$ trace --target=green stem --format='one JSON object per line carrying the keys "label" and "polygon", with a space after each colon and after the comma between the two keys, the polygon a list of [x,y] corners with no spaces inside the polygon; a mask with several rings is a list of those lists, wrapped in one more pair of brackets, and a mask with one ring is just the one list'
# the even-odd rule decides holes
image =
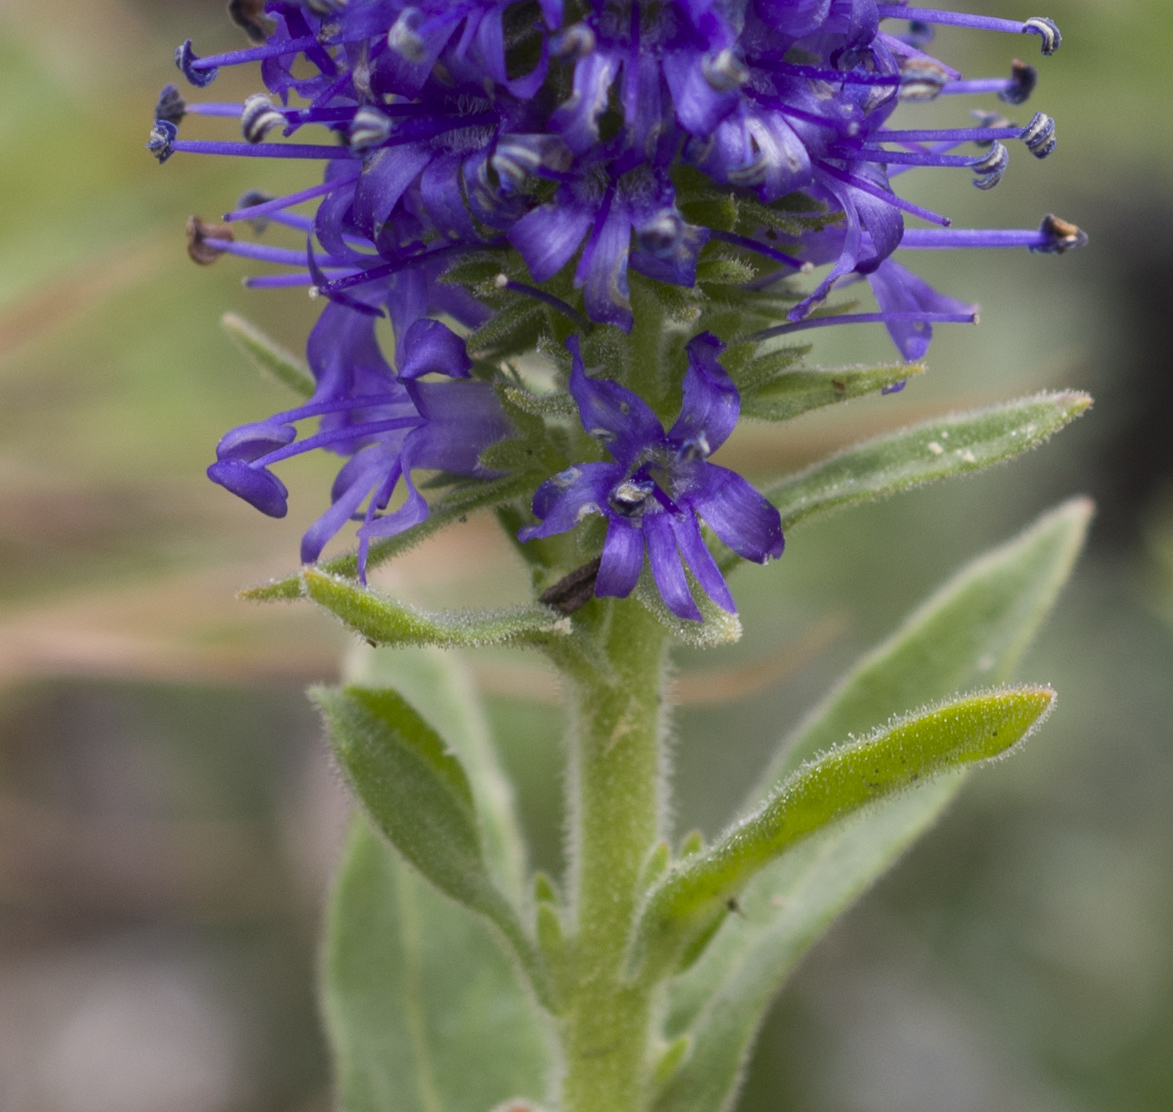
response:
{"label": "green stem", "polygon": [[665,645],[664,628],[634,599],[610,603],[610,619],[599,635],[614,672],[609,678],[577,672],[571,683],[572,843],[571,882],[576,914],[573,967],[563,1025],[566,1072],[563,1088],[563,1112],[632,1112],[647,1104],[651,991],[647,985],[630,983],[625,974],[629,939],[640,897],[639,878],[648,855],[662,834],[661,747]]}

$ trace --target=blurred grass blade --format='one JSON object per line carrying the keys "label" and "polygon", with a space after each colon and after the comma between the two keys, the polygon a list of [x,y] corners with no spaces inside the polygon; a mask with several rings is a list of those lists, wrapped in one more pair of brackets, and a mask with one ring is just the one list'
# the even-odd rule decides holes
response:
{"label": "blurred grass blade", "polygon": [[[964,783],[964,773],[951,773],[878,807],[853,822],[838,825],[800,845],[762,872],[737,899],[744,916],[729,916],[696,964],[671,984],[665,1038],[692,1033],[694,1050],[657,1103],[657,1112],[720,1112],[731,1101],[761,1018],[788,974],[832,920],[856,899],[939,815]],[[852,734],[861,735],[896,709],[936,701],[972,684],[1006,681],[1067,580],[1084,540],[1093,509],[1088,499],[1074,499],[1042,517],[1019,536],[973,561],[909,617],[899,630],[860,662],[801,726],[750,797],[759,799],[811,757]]]}
{"label": "blurred grass blade", "polygon": [[[366,567],[370,570],[403,553],[446,526],[460,521],[476,511],[511,500],[533,491],[533,477],[511,475],[499,479],[473,482],[450,491],[430,505],[429,514],[425,520],[404,533],[371,543]],[[265,585],[240,591],[240,597],[252,601],[281,601],[297,599],[302,595],[300,575],[294,574]],[[355,579],[358,573],[357,554],[351,553],[314,566],[318,572]]]}
{"label": "blurred grass blade", "polygon": [[[765,494],[780,511],[784,530],[816,514],[881,498],[931,481],[973,472],[1013,457],[1040,444],[1084,412],[1093,403],[1089,394],[1066,391],[1040,394],[978,411],[941,417],[855,446],[771,487]],[[725,552],[719,562],[726,572],[741,563],[737,557]]]}
{"label": "blurred grass blade", "polygon": [[349,628],[375,643],[395,646],[428,645],[443,647],[476,647],[495,644],[541,644],[569,633],[569,620],[542,606],[496,611],[462,611],[426,612],[366,587],[353,580],[327,574],[309,566],[300,573],[305,595],[340,618]]}
{"label": "blurred grass blade", "polygon": [[944,771],[993,759],[1022,741],[1048,715],[1055,693],[1046,687],[1025,687],[971,696],[907,718],[860,741],[842,745],[820,759],[798,770],[750,815],[735,825],[719,842],[679,864],[651,893],[638,927],[636,957],[646,959],[645,974],[654,978],[668,971],[695,941],[710,933],[751,878],[794,845],[831,824]]}
{"label": "blurred grass blade", "polygon": [[742,387],[741,416],[778,421],[788,420],[805,412],[875,392],[925,372],[924,364],[901,364],[896,366],[853,367],[830,370],[808,369],[788,370],[757,387]]}
{"label": "blurred grass blade", "polygon": [[435,890],[396,855],[370,828],[365,817],[357,814],[328,907],[323,954],[321,998],[325,1024],[333,1053],[339,1112],[478,1112],[520,1095],[541,1104],[553,1065],[539,1015],[512,964],[500,950],[485,923]]}
{"label": "blurred grass blade", "polygon": [[317,385],[308,365],[269,337],[258,327],[237,314],[227,313],[221,317],[221,325],[230,337],[258,368],[303,397],[311,397]]}
{"label": "blurred grass blade", "polygon": [[394,690],[351,686],[341,689],[314,688],[311,695],[323,714],[334,751],[364,808],[398,851],[442,892],[493,921],[514,949],[540,997],[549,1004],[543,967],[511,904],[494,883],[487,866],[474,796],[463,766],[428,723]]}

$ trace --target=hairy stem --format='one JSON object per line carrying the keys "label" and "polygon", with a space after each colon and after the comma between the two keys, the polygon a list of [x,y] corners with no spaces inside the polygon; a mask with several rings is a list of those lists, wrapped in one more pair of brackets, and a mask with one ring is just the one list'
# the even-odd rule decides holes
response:
{"label": "hairy stem", "polygon": [[646,1106],[651,998],[648,986],[630,984],[624,977],[628,943],[639,898],[639,878],[647,856],[661,835],[662,810],[661,783],[662,690],[665,649],[664,630],[639,603],[631,599],[610,603],[610,620],[599,634],[614,672],[609,678],[577,675],[572,682],[571,773],[573,850],[571,882],[576,916],[573,969],[563,1028],[566,1071],[563,1087],[563,1112],[629,1112]]}

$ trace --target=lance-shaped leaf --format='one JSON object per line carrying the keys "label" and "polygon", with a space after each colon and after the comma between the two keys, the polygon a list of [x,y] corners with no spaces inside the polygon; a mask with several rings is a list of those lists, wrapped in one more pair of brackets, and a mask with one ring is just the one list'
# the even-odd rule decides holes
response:
{"label": "lance-shaped leaf", "polygon": [[[1084,412],[1093,403],[1089,395],[1080,392],[1068,391],[1041,394],[977,411],[938,418],[855,446],[771,487],[765,494],[780,511],[784,530],[820,513],[881,498],[931,481],[973,472],[1013,457],[1040,444]],[[726,554],[718,561],[726,572],[741,563],[734,555]]]}
{"label": "lance-shaped leaf", "polygon": [[221,319],[221,325],[229,336],[259,369],[303,397],[311,397],[315,388],[315,381],[307,364],[268,336],[257,326],[234,313],[226,313]]}
{"label": "lance-shaped leaf", "polygon": [[662,976],[724,917],[731,903],[757,873],[791,847],[830,824],[903,791],[919,781],[958,767],[992,759],[1022,741],[1043,719],[1053,703],[1054,691],[1043,686],[974,695],[909,717],[861,741],[845,745],[797,771],[758,808],[710,848],[680,863],[650,894],[636,933],[636,960],[645,963],[645,976]]}
{"label": "lance-shaped leaf", "polygon": [[394,688],[456,753],[467,774],[476,802],[476,810],[484,837],[486,857],[495,879],[512,900],[521,905],[527,870],[527,853],[515,807],[513,788],[500,763],[489,728],[487,715],[467,660],[462,652],[432,648],[375,648],[357,643],[348,657],[345,670],[346,681],[367,688]]}
{"label": "lance-shaped leaf", "polygon": [[[729,916],[696,964],[672,982],[665,1034],[668,1039],[690,1032],[694,1051],[662,1091],[656,1112],[717,1112],[730,1106],[762,1016],[791,970],[833,919],[857,898],[936,819],[958,791],[966,774],[953,772],[890,801],[853,822],[838,824],[788,853],[764,871],[738,899],[743,915]],[[860,735],[897,708],[923,704],[973,684],[1006,681],[1068,578],[1083,541],[1093,508],[1086,499],[1076,499],[1043,516],[1024,533],[975,560],[910,616],[893,636],[869,653],[800,727],[750,797],[758,800],[813,755],[852,733]]]}
{"label": "lance-shaped leaf", "polygon": [[329,903],[323,951],[321,1000],[334,1063],[337,1106],[340,1112],[480,1112],[512,1098],[523,1097],[542,1104],[554,1061],[539,1013],[513,965],[502,952],[484,921],[437,891],[400,858],[358,814]]}
{"label": "lance-shaped leaf", "polygon": [[741,415],[777,421],[787,420],[813,409],[823,407],[875,392],[922,373],[925,369],[924,364],[900,364],[891,366],[851,367],[832,370],[808,369],[790,370],[771,378],[758,387],[742,387]]}
{"label": "lance-shaped leaf", "polygon": [[[446,526],[460,521],[476,511],[507,502],[534,490],[532,477],[511,475],[499,479],[471,482],[453,489],[430,505],[428,517],[416,526],[398,535],[373,542],[370,546],[366,566],[369,571],[408,550]],[[252,601],[280,601],[298,599],[302,594],[301,576],[294,574],[268,584],[240,592],[240,597]],[[358,573],[357,553],[351,553],[314,566],[319,572],[354,579]]]}
{"label": "lance-shaped leaf", "polygon": [[473,793],[462,765],[427,722],[395,691],[352,686],[339,690],[316,688],[311,694],[324,715],[334,750],[360,801],[378,827],[411,864],[440,890],[489,919],[509,942],[543,1002],[551,1003],[544,968],[512,905],[495,884],[488,869]]}
{"label": "lance-shaped leaf", "polygon": [[494,611],[425,612],[350,579],[324,573],[308,566],[300,574],[305,595],[337,616],[351,629],[372,642],[389,645],[432,645],[442,647],[475,647],[496,644],[541,644],[566,635],[570,629],[570,620],[543,606]]}

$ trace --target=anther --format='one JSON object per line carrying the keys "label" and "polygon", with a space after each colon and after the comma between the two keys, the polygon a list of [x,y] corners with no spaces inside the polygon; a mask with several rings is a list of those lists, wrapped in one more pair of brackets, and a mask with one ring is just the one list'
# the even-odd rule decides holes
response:
{"label": "anther", "polygon": [[1034,253],[1061,254],[1071,249],[1085,246],[1088,241],[1087,235],[1077,226],[1051,214],[1044,217],[1039,229],[1045,241],[1029,248]]}
{"label": "anther", "polygon": [[243,137],[251,144],[259,144],[269,131],[285,124],[285,116],[274,107],[268,96],[264,94],[253,94],[245,100],[241,117],[241,126]]}
{"label": "anther", "polygon": [[601,563],[601,556],[573,571],[544,592],[539,597],[539,601],[565,615],[572,614],[592,599]]}
{"label": "anther", "polygon": [[596,47],[596,37],[592,28],[584,23],[578,23],[568,26],[552,38],[551,50],[555,57],[568,62],[574,62],[593,53]]}
{"label": "anther", "polygon": [[1008,104],[1017,105],[1027,102],[1036,87],[1038,80],[1038,73],[1034,67],[1016,59],[1012,63],[1010,84],[997,94],[999,99]]}
{"label": "anther", "polygon": [[708,85],[718,92],[731,92],[741,87],[749,78],[749,71],[732,50],[727,47],[715,53],[705,55],[702,61],[702,73]]}
{"label": "anther", "polygon": [[911,20],[903,40],[915,48],[921,48],[929,44],[934,39],[934,32],[931,25],[923,21]]}
{"label": "anther", "polygon": [[400,54],[409,61],[417,63],[423,61],[426,55],[426,47],[423,39],[417,31],[424,19],[423,11],[415,7],[408,7],[403,9],[389,31],[387,39],[388,46]]}
{"label": "anther", "polygon": [[1042,40],[1042,55],[1049,56],[1056,52],[1061,45],[1062,39],[1059,29],[1052,19],[1041,17],[1032,17],[1023,22],[1023,33],[1031,33],[1039,35]]}
{"label": "anther", "polygon": [[202,88],[210,84],[216,77],[218,73],[218,68],[197,69],[194,64],[199,60],[195,54],[192,46],[192,41],[188,38],[175,52],[175,63],[191,85]]}
{"label": "anther", "polygon": [[158,99],[155,111],[155,119],[168,121],[177,127],[186,115],[187,105],[176,84],[169,84],[162,89]]}
{"label": "anther", "polygon": [[901,66],[901,82],[898,94],[899,99],[910,101],[923,101],[935,99],[950,79],[950,72],[936,60],[926,57],[914,57],[905,60]]}
{"label": "anther", "polygon": [[[996,112],[989,112],[978,110],[973,110],[970,115],[977,121],[979,129],[988,130],[1008,130],[1018,127],[1016,123]],[[974,140],[974,145],[980,148],[989,148],[995,140]]]}
{"label": "anther", "polygon": [[[257,190],[251,190],[242,195],[237,202],[236,208],[237,212],[269,203],[277,198],[272,194]],[[268,226],[269,221],[263,216],[248,219],[249,225],[257,235],[262,234]]]}
{"label": "anther", "polygon": [[178,134],[178,128],[168,120],[158,118],[153,127],[146,148],[162,165],[174,154],[172,145]]}
{"label": "anther", "polygon": [[390,136],[392,128],[392,120],[383,112],[374,106],[364,106],[357,109],[349,130],[349,145],[351,150],[360,153],[382,145]]}
{"label": "anther", "polygon": [[649,223],[636,229],[638,243],[641,248],[656,257],[663,258],[670,256],[675,252],[685,233],[685,221],[675,209],[665,209],[655,215]]}
{"label": "anther", "polygon": [[629,479],[619,484],[610,494],[609,501],[615,510],[625,515],[630,516],[636,514],[642,507],[654,490],[655,484],[650,480]]}
{"label": "anther", "polygon": [[682,443],[677,452],[677,459],[682,462],[700,459],[707,459],[712,450],[705,433],[702,431]]}
{"label": "anther", "polygon": [[235,239],[231,225],[221,223],[213,224],[206,223],[197,216],[193,215],[188,219],[186,227],[189,257],[198,264],[205,266],[213,264],[224,253],[222,249],[212,246],[206,242],[208,238],[231,241]]}
{"label": "anther", "polygon": [[979,176],[975,178],[973,184],[978,188],[984,190],[992,189],[1002,180],[1009,163],[1009,154],[1003,143],[995,142],[989,154],[979,162],[975,163],[972,168]]}
{"label": "anther", "polygon": [[253,43],[260,44],[265,42],[267,38],[266,28],[261,21],[265,0],[229,0],[228,7],[228,13],[233,22],[244,30],[247,36]]}
{"label": "anther", "polygon": [[1032,154],[1037,158],[1042,159],[1048,156],[1055,149],[1057,142],[1055,135],[1055,124],[1052,118],[1042,113],[1036,113],[1023,132],[1020,137]]}

